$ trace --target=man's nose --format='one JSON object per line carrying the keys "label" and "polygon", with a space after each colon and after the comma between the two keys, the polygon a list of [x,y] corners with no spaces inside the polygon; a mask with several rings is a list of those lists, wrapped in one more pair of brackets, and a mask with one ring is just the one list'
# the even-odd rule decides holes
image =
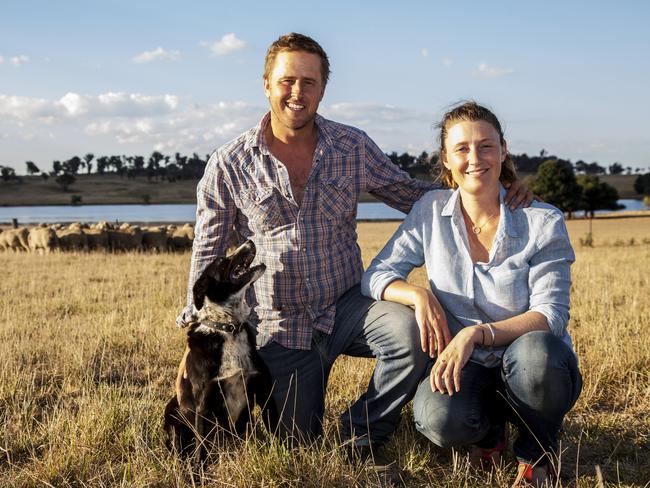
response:
{"label": "man's nose", "polygon": [[292,87],[292,96],[300,96],[304,90],[304,85],[300,80],[296,80]]}

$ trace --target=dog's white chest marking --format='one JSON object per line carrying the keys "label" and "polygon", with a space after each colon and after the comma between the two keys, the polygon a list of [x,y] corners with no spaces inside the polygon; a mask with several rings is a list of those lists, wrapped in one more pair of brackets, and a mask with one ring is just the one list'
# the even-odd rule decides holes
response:
{"label": "dog's white chest marking", "polygon": [[250,354],[250,346],[245,332],[241,332],[235,336],[230,336],[223,342],[222,359],[222,363],[219,372],[219,377],[228,377],[238,372],[249,373],[255,371],[255,369]]}

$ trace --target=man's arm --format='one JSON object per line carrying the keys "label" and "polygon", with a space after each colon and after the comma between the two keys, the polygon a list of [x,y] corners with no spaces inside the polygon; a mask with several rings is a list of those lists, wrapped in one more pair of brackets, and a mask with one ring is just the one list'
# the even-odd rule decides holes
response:
{"label": "man's arm", "polygon": [[386,155],[370,138],[366,136],[365,149],[365,164],[366,190],[380,200],[390,206],[408,214],[413,204],[417,201],[427,192],[441,187],[439,183],[424,181],[413,178],[406,172],[393,163]]}
{"label": "man's arm", "polygon": [[179,327],[185,326],[191,319],[193,307],[193,300],[192,289],[196,281],[204,270],[216,257],[224,255],[229,244],[229,234],[234,222],[237,211],[226,180],[226,175],[220,162],[218,152],[214,152],[206,166],[204,174],[197,187],[197,204],[195,233],[188,281],[187,304],[175,321]]}

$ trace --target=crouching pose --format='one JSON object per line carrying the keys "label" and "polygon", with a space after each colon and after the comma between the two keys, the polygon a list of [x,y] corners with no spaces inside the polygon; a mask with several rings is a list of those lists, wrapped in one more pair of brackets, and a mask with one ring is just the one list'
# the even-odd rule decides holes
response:
{"label": "crouching pose", "polygon": [[[362,279],[362,291],[371,297],[414,306],[421,332],[422,349],[435,357],[418,389],[413,403],[417,429],[440,447],[472,445],[470,460],[476,465],[497,462],[506,443],[505,434],[508,420],[518,428],[514,448],[519,464],[516,485],[526,482],[541,484],[552,475],[561,422],[580,394],[582,382],[566,325],[569,319],[570,265],[575,260],[561,212],[550,205],[536,202],[531,207],[509,210],[504,203],[504,186],[516,177],[498,118],[489,110],[471,101],[449,110],[440,124],[440,177],[452,190],[435,190],[426,194],[414,207],[390,241],[372,263]],[[430,289],[408,284],[405,280],[411,270],[425,263]]]}

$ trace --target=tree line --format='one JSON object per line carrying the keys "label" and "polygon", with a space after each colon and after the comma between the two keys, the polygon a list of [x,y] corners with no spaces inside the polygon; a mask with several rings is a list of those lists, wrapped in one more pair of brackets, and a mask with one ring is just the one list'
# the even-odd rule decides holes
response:
{"label": "tree line", "polygon": [[[209,156],[202,157],[195,153],[189,156],[176,152],[174,156],[164,155],[158,151],[154,151],[149,157],[118,155],[96,157],[93,153],[89,153],[82,157],[76,156],[64,161],[56,160],[52,162],[52,170],[48,172],[42,170],[32,161],[26,161],[26,174],[31,175],[39,175],[46,181],[52,176],[65,192],[76,181],[76,177],[80,174],[100,174],[117,174],[122,178],[133,179],[137,177],[145,177],[150,181],[164,181],[171,182],[201,178]],[[20,178],[12,167],[0,166],[0,175],[3,181],[20,181]]]}
{"label": "tree line", "polygon": [[[570,215],[577,210],[583,210],[593,216],[594,210],[618,208],[618,194],[615,188],[599,180],[600,175],[632,174],[632,169],[617,162],[605,167],[596,162],[588,163],[580,160],[575,163],[550,155],[543,149],[538,156],[529,156],[525,153],[511,156],[518,171],[534,175],[528,179],[528,186],[545,201],[551,203]],[[50,172],[41,171],[33,161],[26,161],[26,172],[30,175],[40,175],[45,181],[52,176],[65,192],[73,184],[80,173],[93,174],[116,174],[123,178],[145,177],[150,182],[166,181],[172,183],[176,181],[201,178],[210,155],[203,157],[194,152],[190,157],[176,152],[173,157],[154,151],[149,157],[118,155],[96,157],[91,152],[82,157],[76,156],[64,161],[54,160]],[[428,179],[437,177],[438,154],[424,151],[417,157],[405,152],[401,154],[394,152],[385,154],[393,163],[414,177]],[[650,173],[638,175],[634,184],[635,191],[642,195],[650,195]],[[0,165],[0,175],[3,181],[21,181],[13,168]],[[637,168],[635,172],[640,173],[641,169]]]}

